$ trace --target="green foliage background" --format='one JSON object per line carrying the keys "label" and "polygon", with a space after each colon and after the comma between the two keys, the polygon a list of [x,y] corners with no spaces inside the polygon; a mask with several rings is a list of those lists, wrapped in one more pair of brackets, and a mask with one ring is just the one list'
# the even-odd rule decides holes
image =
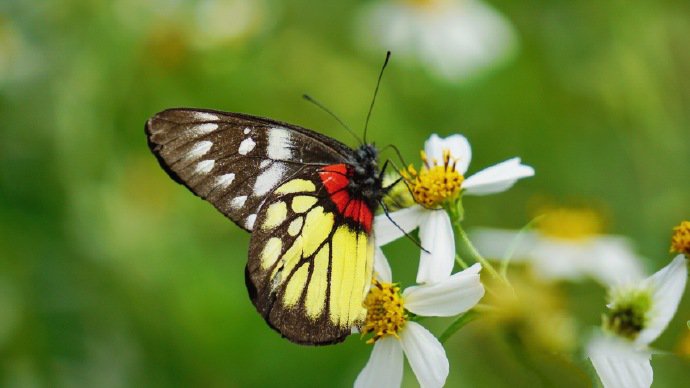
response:
{"label": "green foliage background", "polygon": [[[350,386],[368,358],[370,349],[354,335],[342,345],[318,348],[300,347],[282,339],[265,325],[246,295],[243,275],[249,236],[167,177],[149,153],[142,128],[147,118],[163,108],[182,106],[213,108],[265,116],[313,128],[354,145],[330,117],[299,98],[308,91],[353,127],[361,129],[383,54],[363,52],[355,42],[353,20],[362,2],[268,1],[260,27],[241,39],[208,46],[195,31],[195,2],[37,0],[0,2],[0,386]],[[538,173],[504,194],[466,199],[466,225],[519,228],[531,219],[530,204],[545,198],[558,203],[586,203],[606,212],[609,232],[631,236],[636,242],[650,272],[667,264],[671,228],[690,215],[690,2],[499,0],[490,2],[516,25],[521,47],[515,60],[467,82],[449,83],[433,77],[421,67],[393,58],[384,79],[370,126],[370,136],[381,146],[392,142],[412,161],[430,133],[464,133],[472,143],[474,156],[470,172],[517,155]],[[480,318],[446,343],[452,367],[447,386],[589,386],[586,363],[577,351],[569,356],[548,352],[511,335],[510,331],[484,332]],[[686,292],[677,316],[655,346],[670,353],[654,357],[655,387],[679,387],[690,378],[689,358],[674,354],[688,330],[690,295]],[[579,333],[584,336],[600,321],[605,292],[593,283],[564,286],[565,303],[580,319]],[[403,279],[411,279],[417,258],[408,242],[399,242],[388,251]],[[448,322],[432,323],[431,328],[438,334]],[[407,369],[404,385],[417,385]],[[238,23],[228,14],[227,23]]]}

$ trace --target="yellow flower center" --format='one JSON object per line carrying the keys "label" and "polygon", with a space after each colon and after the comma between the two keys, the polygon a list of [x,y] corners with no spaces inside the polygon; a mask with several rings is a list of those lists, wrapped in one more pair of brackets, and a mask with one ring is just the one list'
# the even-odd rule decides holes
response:
{"label": "yellow flower center", "polygon": [[538,227],[542,234],[551,237],[568,240],[583,240],[594,236],[601,233],[603,228],[603,221],[597,212],[587,209],[580,209],[558,208],[559,209],[548,210],[538,222]]}
{"label": "yellow flower center", "polygon": [[446,201],[454,199],[459,195],[464,178],[462,175],[455,170],[456,159],[451,158],[449,150],[444,150],[443,155],[443,164],[438,165],[436,159],[430,164],[425,154],[422,150],[421,155],[424,165],[419,172],[411,165],[400,173],[410,188],[415,201],[427,208],[436,208]]}
{"label": "yellow flower center", "polygon": [[373,337],[366,342],[370,344],[383,337],[389,335],[399,338],[398,334],[403,327],[408,318],[404,309],[404,302],[400,294],[400,288],[397,284],[389,283],[382,283],[374,279],[373,284],[364,302],[364,306],[367,310],[367,316],[362,331],[363,335],[373,333]]}
{"label": "yellow flower center", "polygon": [[683,253],[687,256],[690,256],[690,221],[684,221],[674,228],[674,233],[672,237],[671,246],[671,252]]}

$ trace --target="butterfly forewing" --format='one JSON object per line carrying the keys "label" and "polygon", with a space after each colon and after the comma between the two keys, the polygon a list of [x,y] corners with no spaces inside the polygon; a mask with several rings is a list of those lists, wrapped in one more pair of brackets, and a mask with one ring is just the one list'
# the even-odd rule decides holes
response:
{"label": "butterfly forewing", "polygon": [[337,141],[303,128],[267,119],[246,115],[205,110],[171,109],[159,113],[148,121],[146,127],[150,147],[163,167],[174,180],[185,185],[195,194],[209,201],[219,210],[245,229],[251,231],[260,207],[269,192],[283,182],[299,175],[304,168],[341,162],[347,158],[349,148]]}

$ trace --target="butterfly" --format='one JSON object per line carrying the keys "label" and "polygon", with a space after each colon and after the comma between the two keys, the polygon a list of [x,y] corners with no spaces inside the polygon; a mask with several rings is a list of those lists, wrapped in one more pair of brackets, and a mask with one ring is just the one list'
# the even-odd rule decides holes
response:
{"label": "butterfly", "polygon": [[317,345],[341,342],[364,320],[366,312],[362,304],[372,282],[374,249],[372,227],[374,214],[387,190],[382,187],[382,173],[377,165],[378,151],[371,143],[353,149],[334,139],[308,129],[262,117],[202,109],[179,108],[162,111],[148,120],[145,126],[149,147],[170,177],[213,205],[222,213],[251,234],[245,280],[251,300],[268,324],[286,338],[296,343]]}

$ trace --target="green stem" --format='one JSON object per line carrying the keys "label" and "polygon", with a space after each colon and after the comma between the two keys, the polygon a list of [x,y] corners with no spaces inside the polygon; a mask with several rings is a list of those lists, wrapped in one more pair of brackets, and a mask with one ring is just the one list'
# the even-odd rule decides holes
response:
{"label": "green stem", "polygon": [[465,262],[464,261],[456,252],[455,259],[455,261],[464,269],[468,268],[470,266]]}
{"label": "green stem", "polygon": [[467,324],[479,317],[479,314],[471,310],[463,314],[458,317],[439,337],[439,342],[443,343],[447,340],[454,334]]}
{"label": "green stem", "polygon": [[535,223],[539,221],[543,216],[538,216],[533,219],[522,228],[520,230],[512,241],[507,250],[504,259],[501,263],[499,271],[503,277],[506,277],[508,267],[513,256],[519,244],[524,237],[526,232],[530,231],[533,227]]}
{"label": "green stem", "polygon": [[507,280],[497,272],[491,264],[478,252],[469,239],[469,238],[459,222],[455,222],[455,227],[458,239],[459,246],[457,248],[459,252],[460,256],[467,258],[475,262],[479,262],[493,277],[506,283],[507,283]]}
{"label": "green stem", "polygon": [[510,284],[505,276],[498,273],[492,265],[478,252],[469,239],[461,224],[464,217],[464,209],[460,198],[455,203],[445,206],[445,208],[449,215],[457,236],[456,241],[458,244],[456,247],[456,261],[462,268],[468,268],[468,264],[465,260],[469,259],[474,262],[478,262],[495,278],[508,285]]}

